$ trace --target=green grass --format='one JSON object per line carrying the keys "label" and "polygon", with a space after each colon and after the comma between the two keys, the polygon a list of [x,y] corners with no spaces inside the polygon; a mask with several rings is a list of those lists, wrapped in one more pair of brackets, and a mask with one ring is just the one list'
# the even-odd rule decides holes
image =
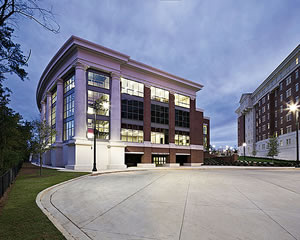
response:
{"label": "green grass", "polygon": [[36,204],[35,200],[38,193],[43,190],[51,186],[82,175],[87,173],[71,172],[60,172],[56,170],[48,169],[42,169],[42,177],[39,176],[39,168],[33,166],[28,163],[25,163],[18,176],[9,194],[4,207],[1,212],[0,219],[0,239],[10,240],[23,239],[21,240],[32,239],[47,239],[51,240],[58,239],[65,239],[63,236],[43,213]]}

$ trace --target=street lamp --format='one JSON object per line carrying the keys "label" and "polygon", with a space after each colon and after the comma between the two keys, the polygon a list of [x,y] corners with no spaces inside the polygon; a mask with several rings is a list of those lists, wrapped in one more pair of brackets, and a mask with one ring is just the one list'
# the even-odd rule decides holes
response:
{"label": "street lamp", "polygon": [[289,105],[289,110],[295,114],[296,122],[296,167],[299,167],[299,141],[298,137],[299,123],[298,118],[299,112],[298,107],[299,107],[298,105],[293,103],[294,104]]}
{"label": "street lamp", "polygon": [[99,110],[103,110],[105,112],[109,110],[109,102],[102,98],[104,97],[102,96],[94,102],[93,106],[94,114],[94,124],[93,128],[94,136],[94,156],[93,167],[92,171],[94,172],[97,171],[96,164],[96,130],[97,132],[96,125],[96,119],[97,113]]}
{"label": "street lamp", "polygon": [[244,158],[245,161],[245,149],[247,145],[245,141],[242,146],[243,146]]}

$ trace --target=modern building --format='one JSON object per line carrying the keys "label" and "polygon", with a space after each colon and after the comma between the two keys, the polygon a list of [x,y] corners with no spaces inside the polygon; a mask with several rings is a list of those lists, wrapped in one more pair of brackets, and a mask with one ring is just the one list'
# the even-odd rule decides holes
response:
{"label": "modern building", "polygon": [[240,105],[236,111],[238,118],[238,138],[239,154],[244,155],[244,150],[243,143],[245,146],[245,154],[249,156],[253,156],[253,149],[257,156],[266,157],[268,153],[268,145],[270,136],[274,135],[278,137],[279,148],[279,154],[277,158],[289,160],[296,160],[296,114],[290,111],[289,106],[293,104],[299,104],[299,99],[300,93],[299,89],[300,79],[299,75],[300,45],[298,45],[268,77],[263,82],[253,93],[243,93],[240,99]]}
{"label": "modern building", "polygon": [[[72,36],[55,55],[45,69],[38,84],[36,97],[41,116],[56,132],[56,136],[52,140],[52,149],[44,155],[44,162],[53,166],[61,166],[71,169],[84,169],[91,170],[93,165],[93,146],[94,132],[93,127],[96,118],[97,157],[97,169],[118,168],[124,168],[128,166],[179,166],[179,164],[196,165],[203,163],[204,142],[209,145],[209,118],[205,118],[202,110],[196,108],[196,93],[202,89],[202,85],[171,74],[131,59],[129,56],[74,36]],[[96,100],[100,108],[94,110]]]}

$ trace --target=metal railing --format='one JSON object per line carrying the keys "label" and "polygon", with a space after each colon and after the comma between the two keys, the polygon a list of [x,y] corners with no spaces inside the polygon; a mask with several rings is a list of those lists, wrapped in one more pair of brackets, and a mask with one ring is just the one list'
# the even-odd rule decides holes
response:
{"label": "metal railing", "polygon": [[21,162],[16,166],[8,170],[2,175],[0,177],[0,198],[4,195],[6,191],[14,181],[18,173],[22,166],[23,162]]}

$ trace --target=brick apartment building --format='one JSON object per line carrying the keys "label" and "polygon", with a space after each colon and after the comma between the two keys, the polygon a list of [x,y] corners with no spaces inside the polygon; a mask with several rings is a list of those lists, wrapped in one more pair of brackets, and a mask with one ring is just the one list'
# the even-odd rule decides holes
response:
{"label": "brick apartment building", "polygon": [[[66,167],[72,169],[91,169],[93,161],[94,120],[96,115],[97,143],[97,169],[118,168],[123,168],[127,166],[153,166],[162,165],[166,166],[191,165],[200,165],[203,161],[203,149],[210,144],[209,123],[209,118],[203,116],[203,110],[196,108],[196,93],[204,86],[133,60],[129,56],[90,42],[80,38],[72,36],[55,55],[49,63],[42,75],[37,88],[37,103],[41,113],[41,117],[57,132],[52,141],[52,148],[44,157],[44,162],[49,165]],[[101,108],[95,113],[92,106],[97,99],[101,99]]]}
{"label": "brick apartment building", "polygon": [[259,156],[267,157],[268,149],[268,145],[269,137],[274,135],[278,137],[279,147],[280,154],[276,157],[283,159],[296,160],[296,118],[295,114],[288,110],[291,104],[299,104],[300,91],[299,88],[300,81],[299,72],[300,46],[299,44],[253,93],[248,93],[242,94],[240,101],[240,105],[236,111],[238,118],[238,143],[240,155],[243,155],[243,143],[246,143],[246,155],[252,156],[254,148]]}

